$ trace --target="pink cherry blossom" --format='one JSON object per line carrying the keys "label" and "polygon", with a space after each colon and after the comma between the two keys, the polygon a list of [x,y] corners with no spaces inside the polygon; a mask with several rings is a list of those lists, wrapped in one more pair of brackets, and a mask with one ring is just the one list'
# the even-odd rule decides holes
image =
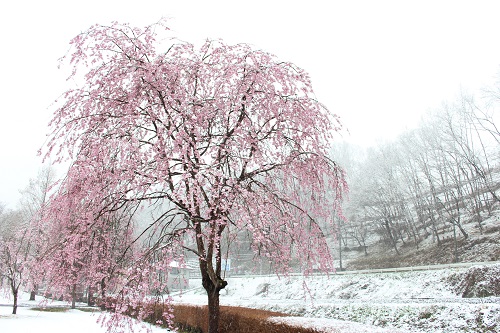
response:
{"label": "pink cherry blossom", "polygon": [[[244,44],[228,45],[220,41],[207,40],[199,49],[188,43],[175,41],[164,51],[156,50],[163,22],[141,29],[115,23],[110,26],[95,25],[72,40],[72,52],[68,59],[73,68],[70,79],[81,83],[81,87],[65,92],[51,122],[52,134],[47,150],[60,161],[71,159],[72,165],[58,193],[51,200],[49,219],[62,244],[53,250],[58,253],[50,267],[66,289],[78,281],[101,288],[102,296],[109,292],[119,296],[116,311],[138,304],[155,290],[164,290],[164,277],[173,261],[184,263],[187,253],[197,257],[210,308],[210,333],[218,330],[219,291],[228,283],[221,278],[222,240],[227,235],[249,234],[252,250],[272,262],[278,272],[289,273],[293,260],[303,272],[311,272],[314,266],[329,272],[333,267],[325,236],[332,228],[333,217],[340,214],[340,201],[347,189],[343,172],[328,156],[334,132],[341,130],[338,118],[316,100],[309,75],[299,67]],[[147,212],[139,221],[138,212]]]}

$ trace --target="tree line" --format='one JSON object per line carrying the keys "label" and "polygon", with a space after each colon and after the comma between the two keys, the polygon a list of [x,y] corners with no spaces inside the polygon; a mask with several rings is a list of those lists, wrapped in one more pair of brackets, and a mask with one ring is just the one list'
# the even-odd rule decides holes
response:
{"label": "tree line", "polygon": [[444,234],[453,235],[454,246],[453,261],[460,261],[460,250],[457,246],[457,239],[467,239],[470,231],[463,225],[472,223],[481,234],[485,231],[483,222],[494,214],[500,200],[497,192],[500,187],[499,153],[500,133],[496,125],[499,97],[497,90],[488,90],[483,98],[476,100],[473,96],[461,95],[455,102],[443,104],[441,108],[427,114],[418,127],[406,131],[394,140],[365,150],[346,144],[337,145],[334,152],[347,170],[350,194],[344,205],[345,221],[339,220],[340,240],[344,246],[358,247],[368,254],[368,243],[374,236],[396,254],[400,254],[402,246],[410,246],[418,249],[423,240],[430,238],[438,246],[442,246]]}

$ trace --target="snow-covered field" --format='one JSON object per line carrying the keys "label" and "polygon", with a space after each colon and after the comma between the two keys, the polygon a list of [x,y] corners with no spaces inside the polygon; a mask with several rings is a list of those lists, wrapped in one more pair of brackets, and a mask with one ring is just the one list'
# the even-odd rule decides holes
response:
{"label": "snow-covered field", "polygon": [[[417,272],[383,273],[356,275],[341,275],[280,278],[273,276],[243,277],[232,277],[228,279],[229,284],[221,295],[221,304],[256,308],[288,313],[291,317],[272,318],[273,321],[285,321],[290,324],[317,328],[321,332],[357,333],[362,332],[413,332],[417,333],[490,332],[500,332],[500,297],[470,298],[462,298],[460,292],[452,281],[463,275],[468,269],[463,268],[454,270],[444,270]],[[0,306],[0,333],[22,333],[26,332],[47,333],[65,332],[80,333],[102,333],[106,331],[96,322],[100,315],[76,310],[55,313],[35,311],[29,308],[37,307],[37,302],[29,302],[24,294],[17,316],[10,315],[11,307]],[[176,302],[193,304],[206,304],[206,296],[199,280],[190,280],[191,289],[178,294],[174,298]],[[0,298],[0,304],[9,304],[9,300]],[[167,331],[153,327],[154,333]],[[496,272],[500,271],[500,265],[496,264]],[[62,305],[57,301],[55,305]]]}
{"label": "snow-covered field", "polygon": [[[375,327],[393,329],[387,331],[432,333],[473,332],[500,332],[500,297],[470,298],[462,298],[458,289],[450,282],[451,278],[464,275],[467,268],[432,271],[344,275],[280,278],[274,276],[247,278],[228,278],[228,285],[221,295],[221,305],[243,306],[287,313],[297,317],[282,319],[309,326],[328,327],[324,332],[332,332],[334,327],[346,326],[340,332],[378,332]],[[202,288],[195,288],[175,297],[177,301],[185,303],[206,304],[206,297]],[[343,320],[368,325],[361,328],[349,323],[339,323],[334,320]],[[191,281],[191,286],[201,285],[201,281]],[[495,266],[494,272],[500,272],[500,264]]]}
{"label": "snow-covered field", "polygon": [[[64,333],[68,332],[75,333],[107,333],[106,329],[98,321],[100,317],[100,313],[93,313],[84,311],[77,309],[73,310],[69,309],[63,312],[48,312],[35,310],[38,306],[38,302],[33,302],[27,301],[30,295],[24,294],[21,300],[17,315],[11,315],[12,309],[10,300],[4,297],[0,297],[0,333]],[[313,318],[293,317],[279,318],[271,318],[272,321],[284,321],[291,325],[314,327],[323,332],[354,333],[396,333],[401,331],[381,328],[363,324],[332,319],[322,318]],[[133,332],[142,332],[161,333],[170,332],[169,330],[160,328],[147,324],[136,324],[133,328]],[[44,304],[49,307],[67,307],[68,305],[60,302]],[[130,332],[128,328],[118,328],[112,333],[121,332]],[[200,298],[196,296],[192,298],[195,301]],[[86,305],[80,304],[83,308]]]}
{"label": "snow-covered field", "polygon": [[[28,301],[30,295],[26,293],[21,296],[20,303],[16,315],[12,315],[12,302],[8,297],[0,296],[0,333],[101,333],[106,333],[107,329],[97,322],[101,317],[99,312],[90,312],[77,309],[72,310],[68,308],[68,304],[61,302],[44,302],[44,306],[66,308],[64,312],[56,312],[38,311],[39,302],[35,301]],[[135,332],[146,331],[153,333],[164,333],[168,331],[148,324],[140,323],[136,322],[133,328]],[[80,304],[81,308],[85,310],[88,309],[85,304]],[[118,329],[113,332],[122,332]]]}

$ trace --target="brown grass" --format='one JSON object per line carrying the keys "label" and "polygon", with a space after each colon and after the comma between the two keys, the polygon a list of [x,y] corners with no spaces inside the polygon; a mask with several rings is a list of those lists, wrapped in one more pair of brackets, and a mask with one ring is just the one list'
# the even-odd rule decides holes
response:
{"label": "brown grass", "polygon": [[[287,315],[280,313],[240,307],[221,306],[220,315],[220,322],[219,333],[315,333],[318,331],[308,328],[295,327],[280,323],[271,322],[267,320],[270,317],[282,317]],[[207,306],[182,305],[174,305],[174,320],[180,329],[190,332],[207,332],[208,316],[208,310]]]}
{"label": "brown grass", "polygon": [[[281,323],[277,323],[266,320],[271,317],[282,317],[287,316],[286,314],[262,310],[239,307],[225,306],[221,306],[220,311],[220,316],[219,333],[318,333],[318,331],[310,328],[306,328],[291,326]],[[169,313],[173,310],[174,319],[173,320],[175,325],[181,332],[192,333],[204,333],[208,332],[208,306],[184,305],[174,305],[172,307],[164,303],[153,303],[143,304],[139,307],[129,307],[125,314],[131,317],[137,318],[139,313],[145,313],[149,314],[141,319],[145,321],[163,327],[168,327],[167,321],[164,317],[164,313]],[[114,300],[108,299],[104,302],[100,302],[102,310],[115,311]]]}

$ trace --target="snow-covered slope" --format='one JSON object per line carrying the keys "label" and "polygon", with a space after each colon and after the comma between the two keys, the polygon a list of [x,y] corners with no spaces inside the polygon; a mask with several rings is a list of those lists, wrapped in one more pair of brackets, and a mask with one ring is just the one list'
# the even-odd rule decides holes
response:
{"label": "snow-covered slope", "polygon": [[[228,287],[222,291],[221,304],[257,308],[287,313],[300,318],[282,319],[319,327],[336,327],[333,320],[344,320],[369,325],[362,329],[358,328],[359,332],[376,331],[371,325],[387,328],[402,332],[500,332],[500,297],[496,296],[481,298],[462,298],[464,282],[473,268],[467,269],[463,268],[433,271],[365,274],[361,275],[341,275],[280,278],[273,276],[264,276],[245,278],[228,278]],[[185,303],[206,304],[205,290],[199,287],[183,293],[176,297],[177,301]],[[474,282],[478,285],[497,283],[500,278],[500,264],[488,266],[488,275]],[[191,286],[201,285],[200,280],[192,280]]]}

